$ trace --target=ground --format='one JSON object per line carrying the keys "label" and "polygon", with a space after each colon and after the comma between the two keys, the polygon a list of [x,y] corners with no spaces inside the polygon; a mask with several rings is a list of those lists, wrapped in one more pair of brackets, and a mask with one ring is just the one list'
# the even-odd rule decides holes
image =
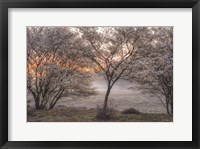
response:
{"label": "ground", "polygon": [[[109,107],[113,108],[116,112],[112,118],[113,119],[107,120],[115,122],[120,121],[126,122],[124,121],[141,122],[156,122],[173,121],[172,117],[166,114],[166,110],[161,104],[159,99],[149,94],[145,94],[137,89],[134,84],[129,82],[125,80],[119,80],[114,86],[109,96],[109,102],[108,100]],[[103,103],[106,90],[106,84],[105,80],[101,79],[96,79],[93,83],[93,87],[95,88],[96,94],[91,96],[85,97],[66,97],[59,100],[56,105],[54,109],[47,112],[45,111],[34,111],[34,103],[30,95],[28,97],[31,101],[31,108],[33,111],[28,116],[28,122],[40,121],[47,122],[69,122],[100,121],[95,118],[96,116],[97,106],[101,106]],[[140,111],[143,114],[121,114],[122,110],[133,108]],[[133,88],[130,89],[131,84]]]}
{"label": "ground", "polygon": [[[103,121],[101,120],[96,119],[96,109],[73,108],[55,108],[55,109],[47,111],[39,110],[41,111],[33,111],[28,114],[28,117],[27,121],[30,122],[96,122],[101,121],[99,122]],[[121,112],[117,111],[115,111],[113,117],[110,119],[105,121],[112,122],[172,122],[173,120],[172,116],[165,114],[151,113],[131,114],[122,114]]]}

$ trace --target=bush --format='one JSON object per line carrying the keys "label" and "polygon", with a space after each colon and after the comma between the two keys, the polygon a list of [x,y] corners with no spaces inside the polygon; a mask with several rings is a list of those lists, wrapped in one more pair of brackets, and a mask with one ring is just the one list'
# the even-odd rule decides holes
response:
{"label": "bush", "polygon": [[137,110],[133,108],[128,108],[130,109],[124,109],[126,110],[122,111],[122,114],[138,114],[142,113]]}
{"label": "bush", "polygon": [[114,113],[114,109],[112,108],[107,107],[107,109],[105,110],[101,107],[97,106],[97,111],[96,118],[100,120],[107,120],[112,118]]}

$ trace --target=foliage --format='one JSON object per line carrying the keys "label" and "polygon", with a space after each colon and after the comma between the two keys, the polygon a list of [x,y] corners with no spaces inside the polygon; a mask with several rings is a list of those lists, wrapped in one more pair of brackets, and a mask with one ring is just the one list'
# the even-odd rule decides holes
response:
{"label": "foliage", "polygon": [[129,68],[129,63],[134,61],[135,57],[134,57],[139,47],[143,42],[142,38],[145,34],[148,28],[145,27],[79,27],[79,29],[82,34],[81,38],[83,39],[83,50],[86,57],[96,64],[96,73],[103,75],[107,82],[107,91],[105,95],[104,104],[103,108],[105,111],[107,107],[108,99],[109,95],[114,84],[121,78],[126,78],[131,72]]}
{"label": "foliage", "polygon": [[52,109],[58,101],[63,97],[74,95],[78,96],[81,95],[88,96],[94,93],[91,88],[91,84],[92,72],[83,70],[91,70],[104,77],[107,83],[107,90],[105,95],[103,107],[98,109],[100,115],[109,115],[108,104],[109,96],[113,86],[120,79],[127,79],[140,84],[140,89],[146,92],[149,92],[157,96],[165,107],[168,114],[173,114],[173,27],[27,27],[27,42],[28,54],[27,59],[28,63],[27,68],[28,75],[27,84],[28,91],[32,94],[35,102],[35,106],[37,110],[42,109]]}
{"label": "foliage", "polygon": [[27,27],[27,41],[28,53],[27,62],[28,60],[27,69],[28,74],[27,85],[28,90],[32,95],[35,102],[35,107],[37,110],[42,109],[51,109],[56,105],[57,101],[64,97],[71,95],[78,95],[85,94],[90,87],[90,74],[80,69],[87,65],[87,61],[80,57],[79,49],[79,42],[80,41],[76,40],[77,34],[73,33],[70,28],[60,27],[55,28],[53,27]]}
{"label": "foliage", "polygon": [[107,120],[112,118],[114,113],[114,109],[110,107],[107,107],[106,110],[104,108],[97,106],[96,111],[97,109],[96,118],[96,119],[101,120]]}
{"label": "foliage", "polygon": [[[146,92],[148,92],[157,96],[160,100],[164,107],[165,107],[168,114],[172,114],[173,112],[173,28],[171,27],[154,27],[156,28],[151,28],[151,30],[149,30],[153,32],[151,42],[144,44],[144,47],[139,48],[138,51],[136,58],[137,59],[132,67],[132,70],[136,73],[132,73],[130,77],[133,82],[136,81],[141,85],[140,88]],[[163,99],[164,96],[164,101]]]}
{"label": "foliage", "polygon": [[122,111],[122,114],[139,114],[141,113],[137,110],[133,108],[128,108],[130,109],[126,109]]}

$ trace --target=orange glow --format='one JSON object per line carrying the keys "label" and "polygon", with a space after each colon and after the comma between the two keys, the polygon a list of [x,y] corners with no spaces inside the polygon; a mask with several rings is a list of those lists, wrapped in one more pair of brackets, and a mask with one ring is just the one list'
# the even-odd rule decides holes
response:
{"label": "orange glow", "polygon": [[[45,66],[44,69],[43,68],[42,72],[37,72],[37,75],[36,72],[37,64],[35,63],[28,63],[28,65],[27,65],[29,76],[30,74],[33,78],[34,76],[37,77],[35,76],[40,77],[44,77],[46,75]],[[73,67],[78,67],[77,70],[87,72],[96,71],[100,71],[101,69],[97,67],[91,68],[93,67],[81,67],[83,68],[76,66]],[[62,67],[66,67],[66,68],[71,66],[63,65],[62,66],[58,63],[56,63],[56,65],[58,65]],[[49,64],[55,64],[55,63],[50,62]]]}
{"label": "orange glow", "polygon": [[95,68],[86,67],[82,67],[84,68],[79,68],[79,70],[89,72],[89,71],[93,71],[94,69]]}
{"label": "orange glow", "polygon": [[[101,69],[98,67],[80,67],[79,65],[75,64],[69,64],[63,63],[63,62],[59,57],[59,55],[57,58],[57,55],[49,54],[46,56],[45,57],[41,55],[42,56],[38,56],[34,51],[31,51],[31,55],[28,62],[27,67],[28,74],[32,76],[33,77],[42,77],[46,76],[46,70],[45,70],[48,66],[48,64],[51,64],[59,66],[65,68],[73,68],[71,69],[87,72],[95,71],[99,72]],[[39,69],[37,72],[38,65],[40,69],[41,68],[43,69],[39,71]]]}
{"label": "orange glow", "polygon": [[39,72],[38,71],[36,75],[36,69],[37,65],[35,64],[31,64],[29,63],[27,67],[28,67],[28,71],[29,75],[30,75],[34,77],[35,76],[39,77],[43,77],[46,76],[46,71]]}

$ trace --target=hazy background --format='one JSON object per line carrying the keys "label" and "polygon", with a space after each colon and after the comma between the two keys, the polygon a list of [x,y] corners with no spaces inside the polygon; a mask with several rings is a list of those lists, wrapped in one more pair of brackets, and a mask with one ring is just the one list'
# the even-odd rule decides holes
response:
{"label": "hazy background", "polygon": [[[136,88],[137,84],[135,83],[130,83],[129,81],[125,80],[120,80],[116,82],[116,83],[113,87],[109,97],[110,98],[109,102],[109,106],[111,106],[115,109],[119,111],[132,107],[139,110],[139,111],[147,113],[166,113],[165,109],[162,105],[158,98],[150,94],[145,93],[145,95],[140,89],[140,91]],[[59,100],[55,106],[56,107],[76,107],[89,109],[91,108],[95,108],[103,103],[107,85],[106,84],[105,80],[102,78],[97,77],[92,83],[92,87],[94,87],[97,94],[95,95],[90,96],[86,97],[65,97]],[[34,106],[34,102],[32,98],[31,96],[27,96],[30,101],[32,99],[32,102],[30,104],[33,108]]]}

